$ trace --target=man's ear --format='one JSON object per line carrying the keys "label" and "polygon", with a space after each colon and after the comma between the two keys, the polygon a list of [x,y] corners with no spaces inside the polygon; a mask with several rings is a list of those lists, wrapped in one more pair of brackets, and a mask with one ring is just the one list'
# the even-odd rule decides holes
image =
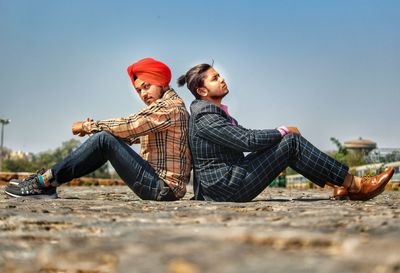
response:
{"label": "man's ear", "polygon": [[208,95],[208,90],[204,87],[199,87],[201,88],[197,88],[197,90],[196,90],[198,94],[202,97],[204,97]]}

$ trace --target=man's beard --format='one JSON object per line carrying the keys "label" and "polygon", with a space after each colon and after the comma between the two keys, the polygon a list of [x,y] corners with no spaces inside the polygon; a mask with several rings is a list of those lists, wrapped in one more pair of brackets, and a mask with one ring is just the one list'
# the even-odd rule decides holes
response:
{"label": "man's beard", "polygon": [[229,90],[227,90],[227,92],[221,95],[210,96],[210,98],[215,99],[221,99],[225,97],[229,92]]}

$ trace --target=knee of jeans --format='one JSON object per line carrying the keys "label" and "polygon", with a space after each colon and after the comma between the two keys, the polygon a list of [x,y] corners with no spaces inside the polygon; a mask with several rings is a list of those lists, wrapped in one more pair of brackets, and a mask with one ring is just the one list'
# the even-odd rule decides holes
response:
{"label": "knee of jeans", "polygon": [[117,140],[115,136],[114,136],[110,133],[105,131],[101,131],[101,132],[96,133],[90,137],[88,141],[91,141],[92,143],[96,143],[96,145],[105,149],[109,147],[113,147],[114,145],[116,140]]}
{"label": "knee of jeans", "polygon": [[98,140],[103,143],[108,141],[110,140],[114,140],[115,138],[112,134],[106,131],[102,131],[97,133],[96,133],[90,138],[95,138],[92,140]]}
{"label": "knee of jeans", "polygon": [[160,190],[157,188],[152,188],[146,185],[145,185],[141,182],[135,181],[131,187],[137,196],[143,200],[157,200],[157,196],[159,195]]}
{"label": "knee of jeans", "polygon": [[111,136],[113,135],[109,132],[105,131],[101,131],[95,134],[93,135],[95,136],[97,136],[101,138],[107,137],[106,138]]}

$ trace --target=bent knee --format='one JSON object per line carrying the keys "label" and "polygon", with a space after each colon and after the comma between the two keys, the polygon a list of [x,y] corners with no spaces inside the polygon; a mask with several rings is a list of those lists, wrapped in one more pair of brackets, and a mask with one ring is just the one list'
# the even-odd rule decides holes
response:
{"label": "bent knee", "polygon": [[293,141],[293,140],[298,138],[298,136],[301,136],[297,134],[292,132],[290,132],[288,133],[287,134],[283,136],[282,141]]}
{"label": "bent knee", "polygon": [[113,136],[110,132],[106,131],[101,131],[96,133],[92,136],[104,137],[108,137]]}
{"label": "bent knee", "polygon": [[90,137],[90,139],[97,140],[101,142],[104,142],[109,141],[116,140],[116,137],[109,132],[105,131],[101,131],[94,134]]}
{"label": "bent knee", "polygon": [[305,141],[304,137],[303,137],[299,134],[294,133],[290,132],[289,133],[285,135],[282,139],[283,142],[292,144],[296,144],[301,143]]}

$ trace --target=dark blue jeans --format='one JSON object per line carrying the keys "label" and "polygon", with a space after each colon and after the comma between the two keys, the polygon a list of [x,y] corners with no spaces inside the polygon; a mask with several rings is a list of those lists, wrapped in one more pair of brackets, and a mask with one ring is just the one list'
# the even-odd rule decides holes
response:
{"label": "dark blue jeans", "polygon": [[142,199],[148,200],[169,201],[177,200],[172,191],[157,174],[152,166],[120,139],[105,131],[94,134],[79,147],[64,159],[53,167],[52,170],[55,180],[52,185],[56,186],[88,174],[96,170],[109,161],[123,181]]}

